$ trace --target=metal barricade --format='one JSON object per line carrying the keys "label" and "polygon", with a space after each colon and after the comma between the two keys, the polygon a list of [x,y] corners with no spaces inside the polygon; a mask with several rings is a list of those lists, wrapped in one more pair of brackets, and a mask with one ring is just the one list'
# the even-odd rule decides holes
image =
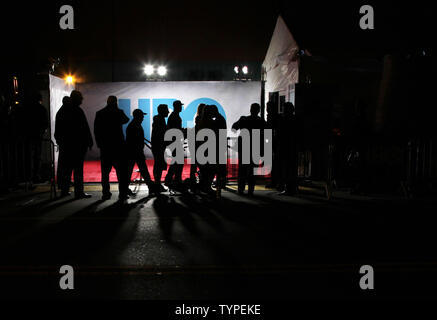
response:
{"label": "metal barricade", "polygon": [[[50,199],[56,197],[55,166],[54,160],[55,158],[55,145],[53,141],[49,139],[35,140],[18,138],[10,141],[5,140],[0,142],[0,177],[1,187],[6,189],[23,183],[25,193],[33,188],[33,180],[35,177],[36,171],[40,169],[40,164],[48,164],[49,170],[47,177],[50,182]],[[48,152],[48,157],[43,156]],[[34,168],[37,164],[38,168]]]}

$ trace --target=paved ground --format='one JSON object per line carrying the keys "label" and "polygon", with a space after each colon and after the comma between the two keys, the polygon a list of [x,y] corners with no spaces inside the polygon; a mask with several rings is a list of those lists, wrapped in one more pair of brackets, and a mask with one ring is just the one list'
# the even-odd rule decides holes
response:
{"label": "paved ground", "polygon": [[[43,187],[28,193],[17,192],[0,197],[0,276],[2,297],[15,298],[48,298],[211,299],[363,298],[422,297],[436,297],[437,272],[435,219],[437,203],[433,200],[409,200],[393,197],[348,196],[344,193],[336,192],[331,202],[318,195],[281,196],[272,191],[258,190],[255,197],[239,196],[232,192],[224,192],[221,200],[195,195],[149,197],[147,191],[141,190],[136,198],[124,204],[117,203],[115,199],[103,202],[98,187],[88,185],[87,190],[94,195],[91,199],[77,200],[66,198],[52,201]],[[75,271],[75,291],[63,291],[59,289],[59,268],[63,265],[72,265]],[[359,268],[363,265],[372,265],[375,271],[375,291],[362,291],[359,286]]]}

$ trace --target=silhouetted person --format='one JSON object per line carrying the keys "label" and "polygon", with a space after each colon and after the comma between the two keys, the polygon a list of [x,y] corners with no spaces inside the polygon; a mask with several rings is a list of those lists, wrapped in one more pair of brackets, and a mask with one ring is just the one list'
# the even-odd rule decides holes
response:
{"label": "silhouetted person", "polygon": [[[199,169],[200,177],[200,189],[204,192],[212,195],[215,191],[211,187],[214,175],[213,171],[214,167],[214,164],[205,163],[205,164],[198,165]],[[212,121],[213,116],[212,105],[205,105],[197,127],[198,127],[198,130],[207,129],[213,130],[213,119]],[[209,149],[205,152],[205,156],[208,156]]]}
{"label": "silhouetted person", "polygon": [[[260,129],[262,130],[266,128],[266,124],[264,120],[260,117],[258,115],[261,109],[259,103],[253,103],[250,108],[250,116],[242,116],[238,121],[233,124],[232,129],[237,130],[245,129],[249,130],[250,138],[250,164],[242,164],[242,140],[240,134],[239,141],[239,148],[238,152],[239,156],[238,177],[238,190],[239,194],[243,194],[247,181],[248,187],[248,194],[253,195],[255,184],[255,180],[254,171],[255,167],[259,166],[259,163],[254,163],[252,159],[252,141],[253,137],[252,132],[253,129]],[[261,140],[263,136],[261,131]],[[262,141],[260,141],[260,146],[262,145]]]}
{"label": "silhouetted person", "polygon": [[[219,149],[220,130],[226,130],[227,126],[225,118],[220,114],[216,105],[209,105],[209,117],[207,127],[211,129],[214,133],[216,138],[216,158],[215,164],[208,165],[208,177],[209,181],[207,182],[209,186],[212,184],[214,177],[216,177],[216,181],[217,195],[220,197],[221,189],[225,187],[226,181],[226,164],[220,164],[220,152],[223,151]],[[223,150],[226,154],[224,155],[227,159],[227,150]]]}
{"label": "silhouetted person", "polygon": [[294,105],[290,102],[286,102],[284,105],[284,112],[279,121],[278,141],[279,143],[279,155],[281,172],[281,184],[284,188],[282,194],[287,195],[292,195],[296,193],[297,187],[297,124],[294,112]]}
{"label": "silhouetted person", "polygon": [[280,174],[279,165],[280,165],[278,157],[278,147],[277,138],[279,121],[278,113],[275,109],[275,105],[272,101],[268,101],[266,105],[267,113],[267,119],[266,124],[267,128],[272,130],[272,159],[271,178],[271,182],[265,186],[268,188],[273,188],[277,187],[279,179]]}
{"label": "silhouetted person", "polygon": [[89,198],[91,195],[84,193],[83,178],[83,168],[85,156],[87,149],[91,149],[93,145],[92,135],[84,112],[80,107],[83,100],[82,94],[79,91],[73,90],[70,95],[70,103],[64,104],[56,114],[55,132],[54,136],[59,146],[59,163],[61,166],[58,171],[58,180],[60,187],[62,196],[68,195],[71,181],[71,175],[74,171],[74,184],[75,198]]}
{"label": "silhouetted person", "polygon": [[42,104],[42,95],[38,92],[32,94],[29,100],[25,105],[24,115],[26,119],[24,123],[23,123],[30,149],[31,155],[30,159],[32,171],[31,174],[33,182],[40,182],[41,179],[39,173],[41,161],[41,156],[43,137],[48,127],[48,116],[46,108]]}
{"label": "silhouetted person", "polygon": [[[197,160],[194,160],[190,167],[190,188],[192,191],[196,191],[197,186],[196,175],[198,169],[198,165],[196,161]],[[190,130],[194,130],[194,136],[196,136],[198,131],[200,130],[199,125],[200,125],[200,121],[203,115],[204,110],[206,105],[202,103],[200,104],[199,104],[195,118],[195,127]],[[194,144],[194,150],[190,150],[190,153],[194,159],[195,159],[195,155],[197,148],[199,145],[197,141],[195,141]]]}
{"label": "silhouetted person", "polygon": [[[171,164],[169,168],[165,178],[165,182],[166,186],[170,187],[171,186],[176,187],[182,185],[182,176],[183,168],[184,164],[177,163]],[[182,125],[182,120],[180,116],[180,113],[182,110],[183,103],[179,100],[173,101],[173,112],[169,115],[167,125],[167,129],[176,129],[180,130],[184,132]],[[173,153],[173,157],[177,156],[176,155],[176,149]],[[179,141],[182,146],[184,141]],[[184,135],[186,137],[186,130]]]}
{"label": "silhouetted person", "polygon": [[130,180],[135,163],[136,163],[144,180],[147,185],[149,189],[149,194],[154,192],[155,186],[152,181],[147,167],[146,160],[144,153],[145,140],[144,135],[144,131],[141,125],[143,121],[145,113],[141,109],[137,109],[133,111],[133,119],[127,127],[126,132],[126,142],[128,149],[128,176]]}
{"label": "silhouetted person", "polygon": [[[62,100],[62,105],[58,112],[56,116],[55,129],[54,137],[59,147],[58,165],[57,166],[58,187],[61,191],[61,196],[64,196],[69,195],[68,189],[65,193],[63,189],[63,188],[65,181],[60,177],[63,177],[63,172],[69,169],[65,169],[70,165],[68,163],[69,159],[65,155],[65,153],[63,154],[60,149],[60,139],[59,134],[60,130],[58,121],[58,117],[59,111],[63,110],[65,113],[65,109],[69,108],[70,103],[70,99],[71,100],[69,96],[64,96]],[[70,179],[69,184],[70,185],[71,184],[71,180]]]}
{"label": "silhouetted person", "polygon": [[122,126],[127,123],[129,119],[122,110],[118,108],[117,99],[115,96],[109,96],[107,100],[107,105],[102,110],[97,111],[94,124],[94,132],[97,146],[100,148],[101,166],[102,194],[102,200],[110,199],[112,195],[110,191],[109,175],[113,166],[115,168],[119,185],[119,199],[124,200],[128,198],[128,193],[129,179],[128,175],[127,150]]}
{"label": "silhouetted person", "polygon": [[156,192],[162,192],[167,191],[161,184],[162,171],[167,170],[167,163],[165,159],[165,152],[167,144],[164,140],[165,133],[167,129],[167,125],[165,119],[169,113],[168,106],[164,104],[160,104],[158,107],[158,115],[154,116],[153,120],[151,141],[152,145],[152,151],[154,159],[154,166],[153,170],[156,187]]}

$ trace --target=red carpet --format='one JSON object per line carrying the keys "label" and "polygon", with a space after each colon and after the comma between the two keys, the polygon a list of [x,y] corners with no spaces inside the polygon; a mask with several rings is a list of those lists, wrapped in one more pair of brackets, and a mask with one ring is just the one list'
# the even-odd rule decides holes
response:
{"label": "red carpet", "polygon": [[[101,182],[101,172],[100,161],[85,161],[84,168],[84,182]],[[229,164],[227,168],[228,170],[228,177],[237,177],[237,165],[231,165]],[[189,178],[190,172],[190,165],[185,163],[182,175],[183,179]],[[147,159],[147,164],[150,176],[151,176],[153,180],[153,167],[154,159]],[[111,170],[110,177],[110,182],[117,182],[117,177],[114,169]],[[133,179],[139,178],[138,173],[134,172],[138,169],[136,165],[133,171],[132,178]],[[164,171],[162,177],[162,181],[166,175],[166,171]]]}

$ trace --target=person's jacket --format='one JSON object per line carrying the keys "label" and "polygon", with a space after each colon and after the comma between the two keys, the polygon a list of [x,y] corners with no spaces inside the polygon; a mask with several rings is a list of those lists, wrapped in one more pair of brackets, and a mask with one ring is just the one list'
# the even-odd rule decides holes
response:
{"label": "person's jacket", "polygon": [[151,140],[152,146],[152,150],[160,150],[165,148],[166,144],[164,140],[165,133],[167,129],[167,125],[164,117],[160,115],[156,115],[153,119],[152,130]]}
{"label": "person's jacket", "polygon": [[144,137],[144,131],[140,122],[134,120],[132,121],[131,121],[127,127],[126,132],[126,143],[128,147],[129,151],[136,153],[137,152],[143,152],[144,146],[145,146]]}
{"label": "person's jacket", "polygon": [[56,114],[55,125],[55,131],[54,135],[57,143],[60,147],[79,149],[83,150],[87,148],[91,148],[93,145],[93,141],[90,129],[84,112],[79,106],[71,105],[63,105]]}
{"label": "person's jacket", "polygon": [[265,129],[266,127],[266,123],[261,117],[257,116],[250,115],[248,116],[244,116],[240,117],[240,119],[232,125],[232,129],[237,130],[246,129],[250,130],[255,129]]}
{"label": "person's jacket", "polygon": [[[249,147],[250,149],[250,155],[252,155],[252,141],[253,137],[252,132],[253,129],[260,129],[260,145],[261,153],[263,153],[264,148],[264,144],[263,142],[264,138],[264,134],[263,130],[267,127],[265,120],[258,116],[251,115],[247,116],[243,116],[236,122],[232,125],[232,129],[237,130],[247,129],[249,131],[250,141]],[[243,141],[241,132],[240,132],[238,150],[240,158],[242,155],[242,145]]]}
{"label": "person's jacket", "polygon": [[169,116],[167,124],[167,129],[178,129],[182,130],[182,120],[178,112],[172,112]]}
{"label": "person's jacket", "polygon": [[122,110],[116,107],[112,106],[107,106],[96,113],[94,125],[94,132],[97,145],[100,149],[111,150],[116,150],[124,146],[125,141],[123,131],[123,125],[127,123],[129,119]]}

